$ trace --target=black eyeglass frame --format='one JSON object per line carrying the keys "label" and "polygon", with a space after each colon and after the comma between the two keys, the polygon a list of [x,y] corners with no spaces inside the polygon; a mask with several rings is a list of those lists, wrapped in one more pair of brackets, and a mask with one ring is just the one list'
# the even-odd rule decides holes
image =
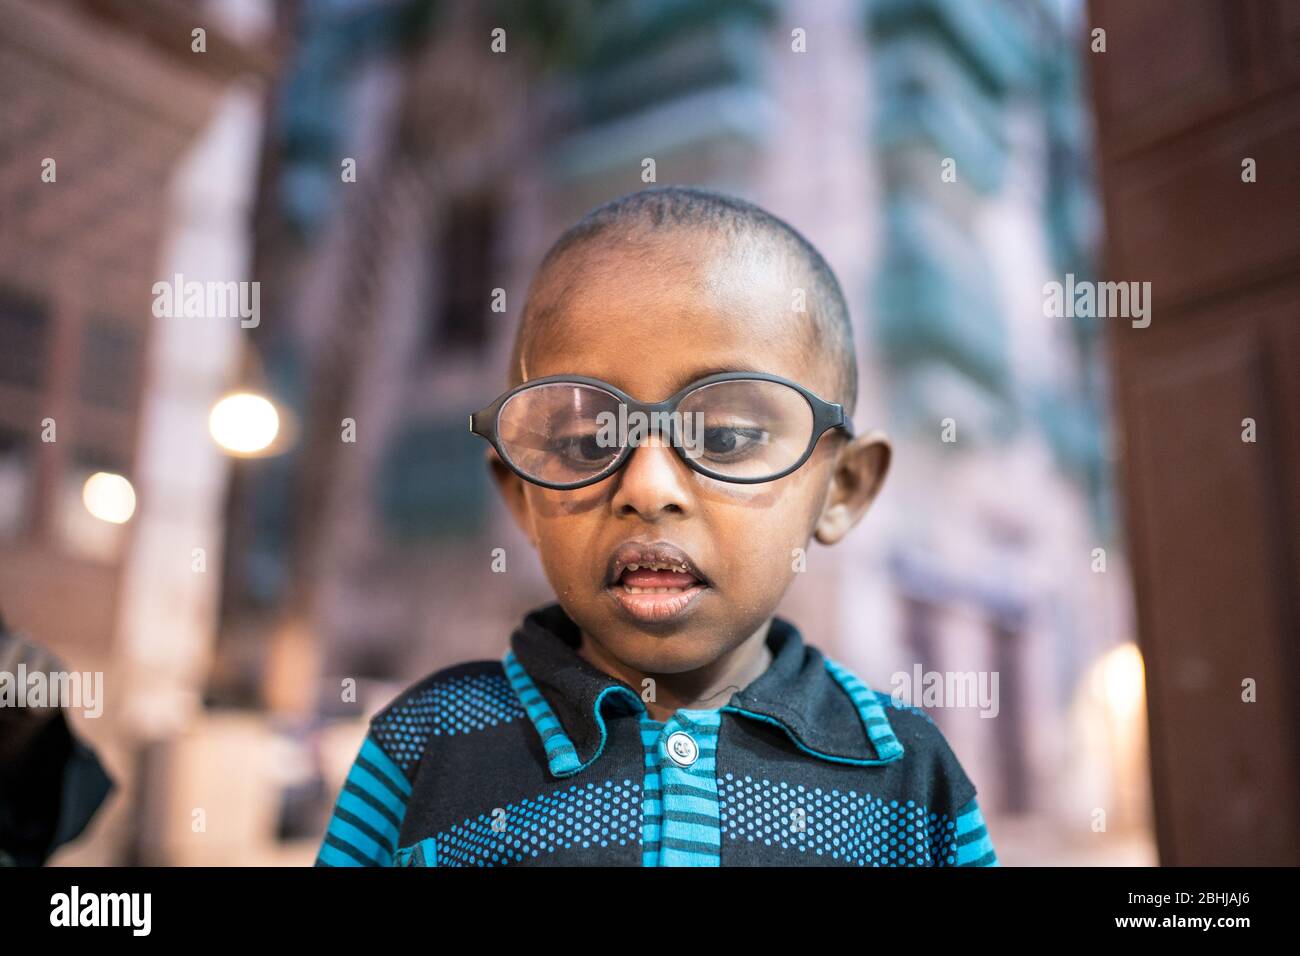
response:
{"label": "black eyeglass frame", "polygon": [[843,428],[850,439],[855,434],[851,418],[845,415],[841,404],[826,401],[798,383],[774,374],[754,372],[721,372],[693,381],[664,401],[656,403],[639,402],[619,389],[599,379],[575,375],[552,375],[528,381],[504,393],[486,407],[469,416],[469,431],[488,440],[506,466],[523,480],[553,490],[573,490],[603,481],[623,466],[638,445],[624,444],[609,465],[596,475],[576,482],[556,483],[542,480],[526,473],[511,460],[500,439],[498,427],[500,410],[515,396],[529,389],[552,384],[578,384],[596,388],[609,394],[627,406],[629,412],[640,412],[647,416],[664,413],[672,414],[687,395],[703,387],[721,382],[751,380],[777,383],[794,389],[809,403],[813,416],[813,426],[807,448],[795,462],[777,474],[761,478],[741,478],[717,473],[689,458],[673,433],[670,445],[684,462],[696,472],[715,479],[737,484],[759,484],[776,480],[795,471],[808,460],[824,433],[834,428]]}

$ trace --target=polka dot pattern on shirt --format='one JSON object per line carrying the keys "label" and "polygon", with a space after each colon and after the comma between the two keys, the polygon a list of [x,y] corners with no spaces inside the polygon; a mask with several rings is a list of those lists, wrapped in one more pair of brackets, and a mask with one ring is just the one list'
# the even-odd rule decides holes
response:
{"label": "polka dot pattern on shirt", "polygon": [[525,859],[566,849],[618,846],[640,843],[641,834],[641,812],[640,785],[626,779],[618,783],[608,780],[600,784],[573,785],[568,788],[514,803],[456,825],[436,837],[440,866],[495,866],[521,862]]}
{"label": "polka dot pattern on shirt", "polygon": [[728,773],[717,780],[723,840],[745,840],[788,850],[793,854],[814,854],[855,866],[927,866],[956,864],[955,823],[947,814],[935,813],[913,801],[888,801],[851,790],[813,788]]}
{"label": "polka dot pattern on shirt", "polygon": [[404,771],[410,773],[424,752],[429,737],[469,733],[523,718],[525,712],[508,680],[502,673],[485,673],[449,677],[413,694],[401,704],[378,716],[372,724],[373,732],[385,750]]}

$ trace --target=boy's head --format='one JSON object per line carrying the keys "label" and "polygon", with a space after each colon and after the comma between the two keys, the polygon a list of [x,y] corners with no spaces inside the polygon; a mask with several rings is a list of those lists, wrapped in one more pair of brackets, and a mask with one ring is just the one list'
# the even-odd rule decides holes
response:
{"label": "boy's head", "polygon": [[[779,375],[852,413],[857,385],[852,330],[840,286],[820,254],[787,223],[751,204],[700,188],[665,187],[643,190],[601,206],[565,232],[546,255],[530,287],[512,358],[510,387],[547,376],[574,375],[600,379],[642,402],[659,402],[704,376],[727,370]],[[516,520],[537,549],[549,580],[566,612],[605,654],[642,673],[677,673],[703,668],[739,645],[767,622],[791,581],[811,537],[832,545],[860,520],[883,480],[891,452],[884,437],[871,431],[851,438],[834,427],[821,436],[803,466],[775,480],[751,484],[728,482],[696,472],[657,435],[638,445],[618,471],[586,487],[558,491],[523,480],[489,452],[493,473]],[[656,542],[679,548],[697,581],[666,571],[622,571],[619,557]]]}

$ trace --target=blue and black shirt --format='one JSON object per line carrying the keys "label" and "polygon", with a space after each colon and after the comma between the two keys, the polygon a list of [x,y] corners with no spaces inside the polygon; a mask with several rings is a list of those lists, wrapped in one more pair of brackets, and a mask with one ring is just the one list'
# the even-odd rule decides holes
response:
{"label": "blue and black shirt", "polygon": [[793,623],[774,616],[767,638],[773,661],[765,672],[718,709],[680,709],[667,721],[652,720],[634,688],[596,668],[578,654],[580,630],[557,602],[527,614],[502,661],[472,662],[436,672],[405,691],[374,718],[336,806],[316,862],[324,866],[610,865],[649,866],[825,865],[860,866],[998,865],[972,784],[932,719],[919,708],[899,706],[803,641]]}

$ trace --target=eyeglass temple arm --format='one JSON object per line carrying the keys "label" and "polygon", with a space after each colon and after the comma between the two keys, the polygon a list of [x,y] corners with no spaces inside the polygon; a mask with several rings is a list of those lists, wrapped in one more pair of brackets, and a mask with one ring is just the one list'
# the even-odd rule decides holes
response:
{"label": "eyeglass temple arm", "polygon": [[854,437],[855,433],[854,426],[849,415],[841,413],[841,427],[845,430],[847,437]]}

